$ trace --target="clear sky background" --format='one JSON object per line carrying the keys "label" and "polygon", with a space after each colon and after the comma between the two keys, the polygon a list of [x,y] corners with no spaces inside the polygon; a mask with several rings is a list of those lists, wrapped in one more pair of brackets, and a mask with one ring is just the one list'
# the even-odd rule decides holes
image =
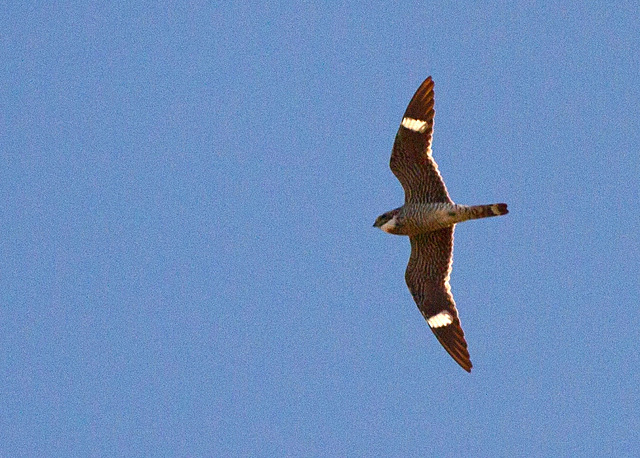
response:
{"label": "clear sky background", "polygon": [[[9,2],[0,7],[0,456],[278,456],[586,456],[640,453],[640,181],[640,5],[636,2],[464,2]],[[377,215],[403,204],[403,191],[387,166],[395,133],[410,97],[428,74],[435,79],[436,107],[434,154],[453,200],[465,204],[508,202],[509,216],[465,223],[457,228],[451,281],[475,370],[465,373],[440,346],[417,309],[403,280],[410,243],[371,227]]]}

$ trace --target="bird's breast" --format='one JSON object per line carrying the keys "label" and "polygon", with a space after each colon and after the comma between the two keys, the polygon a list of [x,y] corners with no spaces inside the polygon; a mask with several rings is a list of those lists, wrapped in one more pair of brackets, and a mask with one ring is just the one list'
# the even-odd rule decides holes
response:
{"label": "bird's breast", "polygon": [[448,203],[427,203],[423,204],[411,204],[405,205],[399,215],[398,219],[401,224],[396,225],[402,228],[403,235],[416,235],[422,233],[434,231],[451,226],[460,221],[461,206]]}

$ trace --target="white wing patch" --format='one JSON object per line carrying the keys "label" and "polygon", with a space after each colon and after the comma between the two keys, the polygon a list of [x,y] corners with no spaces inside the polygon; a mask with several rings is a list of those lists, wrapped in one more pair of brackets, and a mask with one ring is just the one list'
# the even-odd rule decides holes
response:
{"label": "white wing patch", "polygon": [[406,117],[402,119],[401,125],[406,128],[415,132],[424,133],[427,129],[427,122],[425,121],[415,119]]}
{"label": "white wing patch", "polygon": [[453,322],[453,318],[451,314],[447,311],[443,311],[427,319],[428,325],[432,328],[437,328],[449,325]]}

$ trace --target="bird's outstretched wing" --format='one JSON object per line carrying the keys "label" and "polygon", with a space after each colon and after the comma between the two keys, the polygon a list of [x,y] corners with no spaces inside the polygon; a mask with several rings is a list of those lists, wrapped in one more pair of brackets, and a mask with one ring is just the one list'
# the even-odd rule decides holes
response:
{"label": "bird's outstretched wing", "polygon": [[411,245],[411,254],[405,275],[406,282],[418,307],[435,335],[445,349],[462,368],[470,373],[472,367],[466,341],[462,330],[454,300],[450,290],[449,277],[451,270],[453,246],[453,226],[442,229],[410,237]]}
{"label": "bird's outstretched wing", "polygon": [[407,108],[396,136],[390,162],[390,168],[402,185],[405,192],[405,203],[418,202],[424,203],[431,202],[451,202],[446,187],[438,170],[437,165],[432,157],[431,146],[434,118],[434,83],[429,76],[417,90]]}

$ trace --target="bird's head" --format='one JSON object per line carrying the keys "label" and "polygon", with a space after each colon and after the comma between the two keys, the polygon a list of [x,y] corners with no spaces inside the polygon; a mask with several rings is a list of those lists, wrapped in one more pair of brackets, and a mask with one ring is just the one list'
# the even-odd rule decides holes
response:
{"label": "bird's head", "polygon": [[374,223],[373,227],[377,227],[384,231],[389,233],[393,233],[394,228],[398,225],[397,216],[399,212],[399,209],[396,209],[385,213],[379,216]]}

